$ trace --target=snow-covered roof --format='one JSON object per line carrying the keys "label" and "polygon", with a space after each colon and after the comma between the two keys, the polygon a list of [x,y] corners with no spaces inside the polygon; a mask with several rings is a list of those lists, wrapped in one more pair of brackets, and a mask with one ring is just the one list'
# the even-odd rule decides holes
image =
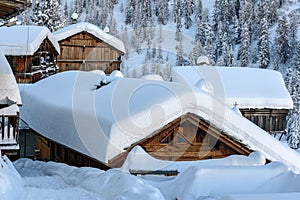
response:
{"label": "snow-covered roof", "polygon": [[12,26],[10,27],[0,27],[0,48],[5,55],[20,56],[29,55],[33,55],[39,48],[42,42],[47,38],[53,45],[58,53],[60,53],[60,48],[58,42],[54,38],[52,34],[48,28],[40,26]]}
{"label": "snow-covered roof", "polygon": [[199,86],[203,89],[208,89],[212,92],[214,96],[217,96],[226,103],[227,106],[232,107],[236,104],[238,104],[239,108],[259,108],[282,109],[290,109],[294,106],[292,100],[286,88],[281,73],[271,70],[252,68],[232,67],[192,66],[186,66],[184,67],[174,67],[172,70],[172,80],[175,82],[186,83],[194,88]]}
{"label": "snow-covered roof", "polygon": [[10,66],[8,62],[3,54],[1,50],[0,51],[0,104],[5,104],[16,103],[19,105],[23,104],[22,103],[20,95],[18,86]]}
{"label": "snow-covered roof", "polygon": [[120,51],[124,53],[126,52],[125,49],[124,43],[119,39],[111,35],[106,33],[98,27],[95,25],[85,22],[81,22],[63,28],[53,33],[57,41],[60,41],[65,39],[69,37],[84,31],[89,33],[99,39],[110,45]]}
{"label": "snow-covered roof", "polygon": [[[286,145],[272,137],[266,132],[222,103],[217,99],[203,91],[191,89],[187,84],[126,78],[100,76],[96,73],[76,71],[67,71],[49,77],[34,84],[21,85],[22,89],[23,105],[21,109],[21,118],[34,130],[46,137],[105,163],[126,150],[123,149],[146,137],[184,114],[192,113],[207,121],[213,126],[221,129],[224,133],[248,146],[252,150],[261,152],[268,159],[282,161],[295,171],[300,171],[300,155]],[[96,85],[100,82],[110,83],[96,90]]]}

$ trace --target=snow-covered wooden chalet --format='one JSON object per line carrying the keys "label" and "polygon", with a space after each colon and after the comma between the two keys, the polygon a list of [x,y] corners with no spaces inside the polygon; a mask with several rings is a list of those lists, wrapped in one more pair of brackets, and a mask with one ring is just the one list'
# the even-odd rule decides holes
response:
{"label": "snow-covered wooden chalet", "polygon": [[124,44],[121,40],[105,32],[98,27],[92,24],[84,22],[80,22],[61,29],[53,33],[55,37],[58,42],[59,42],[61,54],[58,57],[58,63],[60,70],[60,72],[68,70],[81,70],[83,71],[100,70],[104,71],[106,74],[110,74],[114,70],[120,70],[121,57],[125,53],[125,49]]}
{"label": "snow-covered wooden chalet", "polygon": [[28,82],[32,83],[37,81],[45,77],[49,76],[57,72],[56,58],[60,50],[59,45],[52,35],[48,28],[39,26],[14,26],[10,27],[0,27],[0,48],[3,52],[11,66],[18,83]]}
{"label": "snow-covered wooden chalet", "polygon": [[18,86],[9,64],[0,49],[0,148],[2,152],[10,155],[16,155],[19,149],[18,140],[19,116],[19,108],[22,104]]}
{"label": "snow-covered wooden chalet", "polygon": [[4,0],[0,1],[0,19],[5,19],[14,15],[18,14],[23,11],[26,5],[26,4],[30,4],[31,1],[29,0]]}
{"label": "snow-covered wooden chalet", "polygon": [[235,154],[247,155],[253,151],[261,151],[268,160],[278,160],[285,163],[294,170],[300,170],[300,155],[245,118],[241,114],[225,105],[222,101],[208,93],[205,88],[193,89],[188,84],[140,79],[132,79],[117,77],[115,72],[110,76],[101,76],[97,73],[77,71],[70,71],[60,73],[31,85],[24,85],[21,94],[23,98],[23,104],[21,112],[21,118],[38,136],[37,145],[41,159],[60,161],[73,165],[82,166],[94,166],[104,168],[121,166],[130,150],[136,146],[140,146],[148,153],[157,158],[167,160],[195,160],[215,158],[220,158]]}
{"label": "snow-covered wooden chalet", "polygon": [[220,67],[213,67],[209,66],[205,67],[193,66],[187,66],[183,67],[174,67],[172,73],[172,80],[175,82],[186,83],[192,88],[206,88],[206,90],[216,96],[228,106],[232,108],[234,107],[240,111],[242,115],[259,126],[260,127],[271,134],[284,134],[286,125],[286,117],[290,109],[293,109],[293,102],[286,88],[282,77],[280,73],[272,70],[268,70],[251,68],[240,68],[236,67],[232,68]]}

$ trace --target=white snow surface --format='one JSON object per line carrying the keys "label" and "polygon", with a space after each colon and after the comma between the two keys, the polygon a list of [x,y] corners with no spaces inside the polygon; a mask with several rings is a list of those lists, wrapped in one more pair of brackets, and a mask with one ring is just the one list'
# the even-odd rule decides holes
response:
{"label": "white snow surface", "polygon": [[264,165],[266,160],[262,154],[258,152],[254,152],[249,155],[250,156],[234,155],[220,159],[213,159],[194,161],[174,161],[160,160],[153,157],[144,151],[140,146],[136,146],[131,150],[126,159],[120,170],[126,171],[135,170],[148,170],[152,171],[159,170],[177,170],[178,172],[182,172],[186,170],[189,166],[199,167],[222,166],[255,166]]}
{"label": "white snow surface", "polygon": [[[0,157],[0,195],[1,199],[8,200],[23,199],[21,200],[43,199],[106,200],[120,199],[125,200],[141,199],[142,200],[169,200],[173,199],[188,200],[204,199],[217,200],[242,199],[240,200],[257,199],[285,199],[294,200],[298,199],[300,191],[299,187],[300,175],[289,171],[287,166],[278,162],[272,162],[266,165],[256,165],[256,163],[245,165],[245,157],[236,156],[232,156],[233,160],[236,165],[221,165],[217,159],[211,159],[211,165],[201,165],[193,166],[194,162],[186,162],[184,170],[174,177],[156,176],[134,176],[126,172],[115,169],[104,171],[95,168],[85,167],[79,168],[60,163],[50,162],[33,161],[29,159],[19,159],[12,164],[6,157]],[[152,160],[148,163],[152,166]]]}
{"label": "white snow surface", "polygon": [[109,84],[96,90],[95,85],[105,78],[94,73],[77,71],[68,71],[51,76],[31,85],[21,85],[23,88],[21,92],[23,103],[21,110],[21,118],[33,129],[44,136],[84,154],[106,163],[111,159],[123,152],[126,147],[150,135],[175,119],[187,113],[193,113],[224,132],[232,138],[239,141],[254,151],[260,152],[268,159],[273,161],[277,160],[282,162],[296,172],[300,171],[300,155],[286,145],[272,137],[266,132],[225,105],[220,101],[206,92],[193,90],[185,84],[113,77],[107,77]]}
{"label": "white snow surface", "polygon": [[91,34],[97,38],[105,42],[120,51],[124,53],[126,52],[124,44],[121,40],[111,35],[106,33],[98,27],[92,24],[85,22],[80,22],[63,28],[53,33],[57,41],[61,41],[65,39],[81,32],[87,32]]}
{"label": "white snow surface", "polygon": [[[8,99],[12,101],[18,103],[16,104],[20,105],[22,104],[21,97],[20,95],[18,86],[10,66],[7,60],[3,54],[1,50],[0,51],[0,102],[8,100]],[[1,41],[1,37],[0,39]]]}
{"label": "white snow surface", "polygon": [[33,55],[39,48],[42,42],[47,38],[51,42],[58,53],[60,53],[60,48],[58,43],[55,39],[52,34],[47,27],[37,26],[13,26],[9,27],[0,27],[0,48],[7,57],[8,55],[15,56],[20,56]]}
{"label": "white snow surface", "polygon": [[172,81],[189,84],[192,87],[197,87],[197,83],[201,80],[204,80],[206,84],[212,86],[211,92],[220,99],[225,102],[226,106],[232,107],[237,103],[240,108],[254,108],[287,109],[291,109],[293,106],[293,102],[286,88],[281,73],[271,70],[240,67],[224,67],[202,66],[185,66],[183,67],[176,67],[172,68]]}

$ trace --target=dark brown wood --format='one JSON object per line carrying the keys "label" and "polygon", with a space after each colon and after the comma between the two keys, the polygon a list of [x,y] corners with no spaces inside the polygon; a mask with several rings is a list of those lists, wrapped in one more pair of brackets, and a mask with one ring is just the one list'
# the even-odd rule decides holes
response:
{"label": "dark brown wood", "polygon": [[240,110],[244,117],[245,117],[263,129],[271,134],[285,134],[286,121],[286,117],[289,111],[290,110],[284,109],[240,109]]}
{"label": "dark brown wood", "polygon": [[171,122],[161,129],[156,131],[148,137],[143,139],[126,149],[126,154],[125,152],[110,161],[110,166],[121,166],[123,162],[120,161],[125,160],[129,151],[137,145],[141,146],[145,151],[154,157],[159,159],[168,160],[186,161],[216,158],[223,158],[233,154],[249,155],[252,151],[218,129],[209,125],[205,120],[193,114],[189,113],[178,118]]}
{"label": "dark brown wood", "polygon": [[[32,55],[26,56],[27,55],[21,56],[6,56],[7,59],[10,65],[18,83],[33,83],[51,75],[55,74],[57,72],[56,67],[56,59],[58,52],[47,37],[40,45],[39,49]],[[41,58],[45,58],[45,62],[41,62]]]}
{"label": "dark brown wood", "polygon": [[57,61],[59,68],[59,72],[70,70],[80,70],[84,71],[99,70],[103,70],[106,74],[110,74],[114,70],[120,70],[121,57],[123,53],[115,48],[86,32],[81,32],[63,40],[59,41],[61,53],[60,54]]}
{"label": "dark brown wood", "polygon": [[0,3],[0,18],[5,19],[21,13],[24,9],[26,5],[27,0],[1,0]]}

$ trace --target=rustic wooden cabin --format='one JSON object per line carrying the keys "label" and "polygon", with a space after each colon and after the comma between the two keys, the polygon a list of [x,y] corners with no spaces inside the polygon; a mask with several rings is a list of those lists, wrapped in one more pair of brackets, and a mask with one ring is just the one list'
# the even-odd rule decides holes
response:
{"label": "rustic wooden cabin", "polygon": [[276,136],[281,139],[282,135],[286,133],[286,117],[290,109],[293,109],[293,102],[286,88],[282,77],[280,73],[272,70],[257,69],[251,68],[240,68],[236,67],[232,68],[218,67],[207,66],[207,67],[188,66],[186,67],[179,67],[173,68],[172,75],[172,80],[175,82],[179,82],[187,84],[192,88],[202,89],[204,91],[209,91],[212,95],[217,97],[222,101],[224,101],[227,106],[232,108],[237,107],[240,111],[242,115],[269,133]]}
{"label": "rustic wooden cabin", "polygon": [[3,52],[7,59],[10,64],[15,76],[18,83],[32,83],[37,81],[41,79],[56,73],[58,68],[56,64],[56,59],[59,52],[59,45],[50,32],[46,27],[34,26],[14,26],[10,27],[0,27],[0,48]]}
{"label": "rustic wooden cabin", "polygon": [[16,156],[19,151],[18,137],[19,131],[18,132],[19,125],[19,107],[22,104],[18,86],[15,79],[9,64],[0,49],[0,148],[4,154],[12,156]]}
{"label": "rustic wooden cabin", "polygon": [[53,33],[55,37],[58,42],[59,42],[61,54],[58,57],[57,64],[58,62],[59,70],[60,72],[68,70],[81,70],[86,71],[97,70],[101,70],[108,74],[115,70],[120,70],[121,57],[125,52],[125,48],[123,42],[114,36],[110,35],[103,31],[98,27],[94,25],[87,23],[77,23],[64,28]]}
{"label": "rustic wooden cabin", "polygon": [[[193,90],[186,84],[139,79],[129,79],[111,76],[107,78],[91,72],[75,71],[69,71],[56,74],[50,79],[45,79],[31,85],[25,85],[22,94],[24,99],[21,114],[22,120],[27,123],[33,134],[37,135],[36,152],[39,159],[59,161],[78,166],[94,166],[104,169],[121,166],[130,150],[137,145],[141,146],[145,151],[156,158],[168,160],[196,160],[226,157],[233,154],[246,155],[253,151],[262,151],[268,160],[276,159],[286,161],[286,152],[294,151],[278,141],[273,139],[270,135],[214,97],[199,90]],[[101,80],[107,84],[96,87]],[[284,148],[284,152],[278,150],[274,146]],[[216,110],[214,106],[221,109]],[[60,90],[56,90],[59,85]],[[156,95],[152,95],[155,90]]]}
{"label": "rustic wooden cabin", "polygon": [[13,16],[21,13],[24,9],[26,5],[30,4],[30,1],[28,0],[3,0],[1,1],[0,2],[0,19],[6,19]]}

